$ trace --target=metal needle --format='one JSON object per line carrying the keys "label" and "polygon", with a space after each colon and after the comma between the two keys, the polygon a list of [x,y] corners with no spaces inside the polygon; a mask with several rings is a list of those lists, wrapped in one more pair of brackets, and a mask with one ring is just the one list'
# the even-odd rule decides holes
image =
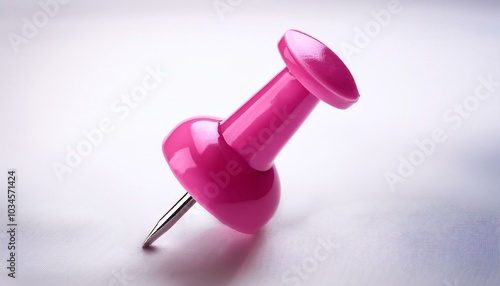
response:
{"label": "metal needle", "polygon": [[159,220],[151,232],[145,240],[143,244],[143,248],[147,247],[150,245],[167,231],[188,211],[196,202],[187,192],[163,217]]}

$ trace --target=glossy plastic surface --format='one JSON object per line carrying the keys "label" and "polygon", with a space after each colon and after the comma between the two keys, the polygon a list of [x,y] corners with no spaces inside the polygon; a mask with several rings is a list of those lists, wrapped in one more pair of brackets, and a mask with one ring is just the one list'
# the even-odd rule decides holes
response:
{"label": "glossy plastic surface", "polygon": [[239,155],[230,148],[219,134],[218,129],[220,119],[212,118],[194,118],[181,123],[165,140],[163,144],[163,153],[172,171],[179,181],[192,197],[212,214],[225,224],[243,233],[254,233],[264,225],[272,216],[277,208],[280,195],[280,184],[277,171],[273,167],[264,172],[258,171],[249,166]]}
{"label": "glossy plastic surface", "polygon": [[352,75],[340,59],[327,47],[317,40],[299,31],[288,30],[277,44],[281,54],[287,66],[233,114],[221,123],[220,132],[230,146],[246,159],[251,166],[258,170],[267,170],[272,164],[279,152],[300,126],[320,100],[338,108],[347,108],[358,100],[359,94]]}
{"label": "glossy plastic surface", "polygon": [[221,122],[220,132],[229,145],[244,158],[253,168],[263,171],[269,169],[279,152],[304,121],[317,104],[319,100],[300,84],[294,76],[285,68],[231,116]]}
{"label": "glossy plastic surface", "polygon": [[321,42],[299,31],[289,29],[278,43],[278,47],[287,66],[225,121],[214,118],[193,118],[179,125],[163,142],[163,151],[169,165],[177,178],[194,199],[225,224],[241,232],[253,233],[265,224],[273,215],[279,202],[280,190],[279,178],[273,163],[276,156],[318,103],[321,99],[334,107],[347,108],[358,100],[359,95],[354,81],[349,71],[338,57]]}
{"label": "glossy plastic surface", "polygon": [[307,90],[321,100],[337,108],[346,109],[359,100],[359,94],[355,82],[349,70],[338,56],[325,45],[316,39],[304,33],[294,30],[288,30],[279,42],[278,47],[282,57],[290,71]]}

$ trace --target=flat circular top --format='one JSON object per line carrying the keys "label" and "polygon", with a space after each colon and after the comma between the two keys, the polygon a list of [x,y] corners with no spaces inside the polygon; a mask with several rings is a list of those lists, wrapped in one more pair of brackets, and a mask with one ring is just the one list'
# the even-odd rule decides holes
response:
{"label": "flat circular top", "polygon": [[278,47],[284,61],[290,71],[304,87],[321,100],[335,107],[343,109],[348,108],[358,100],[359,94],[354,80],[349,70],[338,56],[325,45],[316,39],[302,32],[295,30],[288,30],[278,43]]}

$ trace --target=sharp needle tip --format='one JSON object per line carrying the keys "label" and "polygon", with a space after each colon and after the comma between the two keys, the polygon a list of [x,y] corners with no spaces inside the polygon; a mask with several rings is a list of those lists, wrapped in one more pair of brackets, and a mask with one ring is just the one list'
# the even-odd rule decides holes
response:
{"label": "sharp needle tip", "polygon": [[195,202],[195,201],[187,192],[159,221],[158,221],[158,222],[143,243],[142,248],[147,248],[157,239],[175,224],[180,218]]}

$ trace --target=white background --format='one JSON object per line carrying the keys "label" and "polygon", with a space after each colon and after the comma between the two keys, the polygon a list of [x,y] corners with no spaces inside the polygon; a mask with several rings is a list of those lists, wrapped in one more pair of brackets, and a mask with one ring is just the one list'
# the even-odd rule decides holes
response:
{"label": "white background", "polygon": [[[500,285],[500,86],[493,87],[489,99],[473,101],[480,77],[500,82],[500,4],[496,1],[401,1],[398,10],[383,26],[374,22],[374,14],[387,9],[389,1],[229,1],[230,9],[218,12],[212,0],[172,1],[74,1],[58,5],[58,11],[36,32],[19,45],[11,44],[12,33],[23,37],[24,18],[33,23],[33,17],[44,12],[36,1],[4,1],[0,1],[0,164],[1,208],[0,285],[427,285]],[[352,108],[342,111],[321,103],[276,160],[282,183],[282,201],[274,218],[255,236],[240,234],[224,226],[197,205],[149,251],[141,250],[141,243],[160,216],[185,193],[169,170],[161,151],[162,138],[181,120],[196,115],[228,116],[284,66],[275,44],[289,28],[305,31],[329,45],[346,63],[355,77],[362,98]],[[18,169],[17,279],[7,278],[6,189],[8,168]],[[109,117],[115,128],[59,181],[52,165],[66,163],[67,151],[86,140],[82,132],[100,127],[98,122]],[[392,190],[385,177],[388,171],[397,175],[400,162],[419,152],[415,141],[427,140],[437,127],[447,136]],[[169,73],[127,116],[110,108],[143,82],[148,66]],[[455,115],[453,106],[477,103],[460,123],[443,117]],[[356,41],[357,31],[375,27],[363,45]],[[328,251],[321,248],[324,241],[336,244]],[[352,54],[344,52],[348,45],[358,49]],[[320,247],[323,257],[314,256]]]}

